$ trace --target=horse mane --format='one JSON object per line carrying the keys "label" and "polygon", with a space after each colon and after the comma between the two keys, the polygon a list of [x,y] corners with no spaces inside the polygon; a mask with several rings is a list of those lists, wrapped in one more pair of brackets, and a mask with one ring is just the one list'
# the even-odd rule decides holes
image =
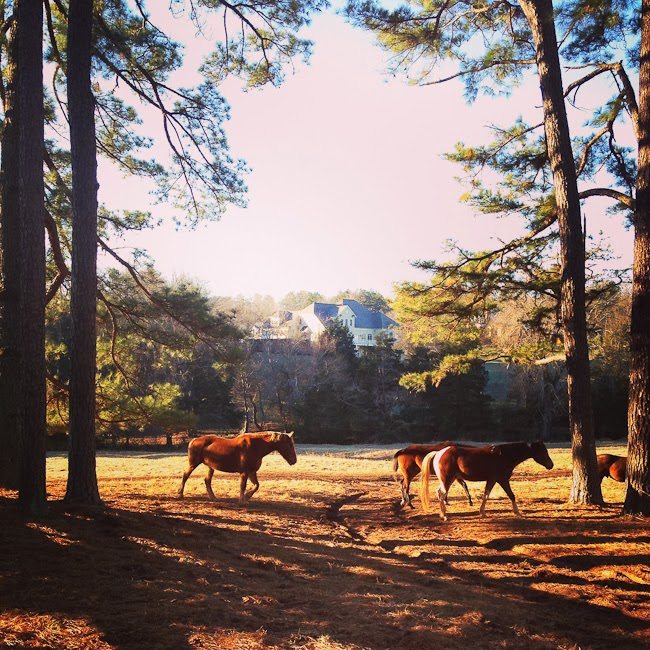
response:
{"label": "horse mane", "polygon": [[515,442],[511,442],[494,444],[491,448],[497,453],[501,453],[502,451],[513,450],[517,450],[527,448],[532,448],[533,443],[524,441],[517,441]]}
{"label": "horse mane", "polygon": [[241,433],[240,436],[247,436],[252,438],[261,439],[266,439],[270,436],[287,435],[283,432],[269,431],[263,431],[261,432]]}

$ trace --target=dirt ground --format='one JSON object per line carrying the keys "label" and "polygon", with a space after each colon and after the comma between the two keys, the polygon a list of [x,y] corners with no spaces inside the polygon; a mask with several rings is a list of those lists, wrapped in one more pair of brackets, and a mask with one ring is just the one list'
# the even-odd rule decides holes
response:
{"label": "dirt ground", "polygon": [[[48,458],[49,517],[34,524],[15,514],[15,493],[0,491],[0,648],[192,648],[223,649],[288,648],[318,650],[364,648],[646,648],[650,646],[650,532],[647,521],[619,516],[626,486],[606,479],[602,485],[609,507],[579,509],[566,505],[570,482],[570,452],[565,446],[549,450],[556,466],[551,472],[528,460],[515,471],[512,484],[524,517],[514,518],[508,498],[496,487],[483,520],[477,515],[482,484],[469,484],[476,505],[469,507],[459,486],[452,487],[448,522],[418,509],[397,511],[398,489],[392,478],[391,463],[395,447],[298,447],[298,463],[290,468],[277,453],[268,457],[259,473],[261,488],[247,507],[238,505],[238,478],[214,474],[215,503],[207,500],[201,467],[188,482],[184,501],[174,498],[186,460],[180,453],[102,453],[97,460],[104,510],[66,509],[60,501],[65,491],[67,458],[61,453]],[[598,450],[625,454],[622,446],[608,445]]]}

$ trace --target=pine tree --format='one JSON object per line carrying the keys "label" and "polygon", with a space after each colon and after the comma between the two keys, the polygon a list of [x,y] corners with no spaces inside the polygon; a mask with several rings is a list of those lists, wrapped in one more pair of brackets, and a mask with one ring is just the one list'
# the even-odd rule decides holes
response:
{"label": "pine tree", "polygon": [[72,333],[70,395],[69,460],[68,480],[65,501],[70,502],[96,505],[101,503],[97,483],[95,463],[95,421],[96,415],[95,392],[96,355],[97,233],[97,168],[94,115],[95,108],[90,75],[92,48],[93,0],[70,0],[68,19],[67,67],[67,89],[72,171],[72,272],[71,299]]}
{"label": "pine tree", "polygon": [[21,427],[20,412],[21,393],[20,388],[20,236],[18,146],[18,107],[15,95],[17,82],[16,71],[16,21],[4,15],[4,5],[2,5],[2,23],[10,19],[12,24],[8,31],[7,61],[3,72],[2,91],[4,118],[0,156],[1,175],[0,182],[1,197],[0,208],[0,260],[1,264],[0,319],[0,484],[7,488],[18,489],[19,483]]}
{"label": "pine tree", "polygon": [[45,290],[45,246],[43,224],[44,200],[43,170],[44,126],[42,43],[43,4],[21,0],[15,3],[17,50],[16,55],[17,77],[16,100],[19,106],[18,137],[20,223],[20,300],[19,317],[21,338],[20,351],[21,376],[19,381],[21,414],[22,454],[19,497],[21,508],[34,514],[42,514],[46,508],[45,473],[45,353],[44,330]]}
{"label": "pine tree", "polygon": [[650,515],[650,0],[642,0],[642,18],[638,108],[638,169],[636,189],[636,203],[633,220],[635,229],[632,297],[630,385],[628,415],[628,435],[627,492],[623,509],[624,513]]}

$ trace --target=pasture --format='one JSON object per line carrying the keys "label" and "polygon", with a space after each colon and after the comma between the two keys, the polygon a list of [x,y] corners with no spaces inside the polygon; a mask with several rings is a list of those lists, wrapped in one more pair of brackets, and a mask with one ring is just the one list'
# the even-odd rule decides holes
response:
{"label": "pasture", "polygon": [[[107,507],[101,511],[65,508],[60,501],[65,491],[67,461],[63,453],[48,457],[49,518],[29,524],[16,515],[11,502],[15,494],[0,491],[0,645],[4,648],[184,648],[230,649],[281,648],[324,650],[367,648],[641,648],[650,645],[650,532],[645,521],[619,516],[625,485],[605,479],[603,489],[608,508],[577,509],[566,504],[570,479],[570,452],[566,446],[549,446],[556,467],[551,472],[529,460],[516,469],[511,484],[525,518],[514,518],[509,500],[498,486],[493,489],[485,520],[477,516],[483,484],[469,483],[476,504],[470,508],[459,484],[450,488],[449,521],[441,522],[436,511],[425,516],[415,498],[415,509],[396,510],[400,492],[392,477],[392,456],[397,446],[334,447],[297,445],[298,463],[290,468],[277,453],[266,458],[259,473],[260,489],[248,506],[238,505],[239,478],[215,472],[213,486],[217,502],[207,500],[202,466],[188,480],[183,501],[174,498],[186,463],[185,453],[100,453],[97,460],[100,491]],[[625,454],[621,445],[599,445],[599,451]]]}

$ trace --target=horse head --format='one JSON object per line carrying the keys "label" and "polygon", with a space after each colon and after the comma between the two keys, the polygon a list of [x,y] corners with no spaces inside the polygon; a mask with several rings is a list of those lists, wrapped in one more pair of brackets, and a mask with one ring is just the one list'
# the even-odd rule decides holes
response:
{"label": "horse head", "polygon": [[271,439],[275,444],[275,448],[282,456],[286,460],[288,464],[293,465],[297,462],[297,458],[293,439],[294,431],[289,433],[273,433]]}
{"label": "horse head", "polygon": [[544,443],[540,441],[529,443],[528,444],[531,454],[531,458],[541,465],[550,470],[555,466]]}

